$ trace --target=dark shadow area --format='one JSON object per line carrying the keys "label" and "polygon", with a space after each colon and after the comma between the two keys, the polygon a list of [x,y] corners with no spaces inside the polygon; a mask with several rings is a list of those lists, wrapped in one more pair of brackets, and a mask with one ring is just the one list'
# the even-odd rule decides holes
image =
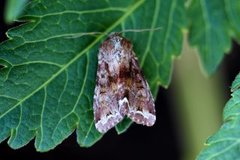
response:
{"label": "dark shadow area", "polygon": [[224,60],[224,64],[226,79],[228,85],[229,83],[229,90],[231,85],[231,84],[237,75],[240,71],[240,46],[236,41],[232,41],[232,47],[230,53],[225,56]]}

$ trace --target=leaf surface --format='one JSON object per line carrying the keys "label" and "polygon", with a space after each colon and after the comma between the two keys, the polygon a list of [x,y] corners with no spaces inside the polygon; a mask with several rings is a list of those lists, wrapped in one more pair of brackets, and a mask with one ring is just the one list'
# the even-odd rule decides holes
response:
{"label": "leaf surface", "polygon": [[224,110],[224,122],[220,129],[214,135],[209,138],[206,144],[208,146],[199,154],[198,159],[201,160],[216,160],[235,159],[239,159],[240,151],[239,149],[240,145],[240,124],[239,126],[240,118],[240,74],[238,74],[238,75],[233,83],[231,88],[233,92],[232,97],[227,103]]}
{"label": "leaf surface", "polygon": [[[182,29],[185,23],[185,18],[183,0],[173,0],[165,2],[157,0],[148,1],[140,0],[121,1],[123,0],[99,1],[91,0],[87,1],[81,0],[62,0],[56,1],[40,0],[31,2],[26,8],[21,19],[28,22],[7,32],[10,39],[0,44],[0,63],[1,67],[0,74],[0,142],[9,137],[8,143],[13,148],[19,148],[27,144],[31,139],[35,138],[35,146],[38,151],[47,151],[55,147],[76,130],[78,143],[82,146],[90,146],[100,139],[103,135],[96,131],[93,119],[93,113],[92,106],[95,83],[98,47],[103,39],[107,36],[103,34],[97,35],[84,35],[85,33],[94,32],[100,32],[109,33],[113,31],[121,31],[127,29],[154,29],[148,32],[129,33],[123,34],[132,42],[145,76],[155,97],[159,85],[168,86],[171,73],[172,57],[180,54],[182,43]],[[120,133],[126,130],[131,122],[125,119],[123,123],[118,125],[117,131]],[[158,31],[153,30],[160,26],[162,29]],[[163,16],[167,18],[159,18]]]}
{"label": "leaf surface", "polygon": [[233,7],[230,1],[234,2],[234,0],[227,1],[221,0],[210,0],[212,1],[204,0],[193,0],[190,5],[188,14],[189,22],[189,38],[190,44],[197,47],[199,51],[201,61],[205,70],[208,74],[212,74],[217,68],[224,56],[224,54],[230,50],[231,44],[230,29],[228,16],[225,14],[228,13],[230,19],[234,27],[239,29],[238,23],[239,23],[238,16],[233,16],[232,13],[237,14],[238,7],[234,10],[229,8]]}

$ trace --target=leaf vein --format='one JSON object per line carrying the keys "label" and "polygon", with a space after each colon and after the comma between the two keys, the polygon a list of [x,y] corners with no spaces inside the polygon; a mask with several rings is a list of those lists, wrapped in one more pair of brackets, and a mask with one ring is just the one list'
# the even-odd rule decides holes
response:
{"label": "leaf vein", "polygon": [[211,155],[211,156],[206,159],[210,160],[219,155],[225,152],[233,147],[239,143],[240,141],[239,140],[234,143],[225,148],[221,151]]}
{"label": "leaf vein", "polygon": [[38,60],[40,61],[30,61],[22,63],[12,65],[15,67],[24,65],[39,64],[45,64],[52,65],[56,66],[60,68],[63,66],[61,65],[60,64],[49,61],[44,61]]}
{"label": "leaf vein", "polygon": [[89,59],[88,54],[86,54],[87,60],[86,68],[85,73],[87,74],[85,74],[82,86],[76,101],[71,111],[60,119],[53,132],[52,136],[54,136],[55,133],[60,123],[65,119],[72,113],[73,113],[78,105],[80,99],[83,93],[83,89],[84,90],[88,75],[89,69]]}
{"label": "leaf vein", "polygon": [[163,49],[164,59],[161,61],[163,62],[166,57],[167,51],[166,53],[166,48],[167,44],[170,34],[170,32],[172,28],[173,20],[172,22],[173,18],[173,15],[174,11],[173,11],[176,5],[176,1],[174,1],[176,0],[172,1],[170,9],[170,12],[168,18],[168,22],[166,28],[166,33],[164,37],[164,42]]}
{"label": "leaf vein", "polygon": [[[16,136],[18,132],[19,127],[22,121],[22,105],[20,105],[20,109],[19,122],[15,129],[15,135],[14,139],[11,139],[10,137],[9,142],[11,141],[12,143],[16,138]],[[11,136],[13,136],[13,132],[11,132]]]}
{"label": "leaf vein", "polygon": [[85,14],[98,13],[102,12],[115,11],[125,12],[127,11],[126,8],[114,7],[110,7],[106,8],[91,10],[85,10],[81,11],[75,10],[67,10],[59,12],[45,14],[43,15],[27,15],[30,16],[38,18],[43,18],[49,16],[53,16],[72,13],[73,14]]}
{"label": "leaf vein", "polygon": [[6,95],[0,95],[0,97],[6,98],[18,101],[21,101],[19,99]]}
{"label": "leaf vein", "polygon": [[160,7],[160,1],[158,0],[154,1],[156,2],[153,18],[153,21],[151,27],[152,31],[149,32],[148,43],[147,41],[147,46],[144,53],[143,54],[143,58],[141,59],[140,66],[142,67],[145,62],[145,61],[147,57],[147,53],[148,53],[150,49],[150,45],[152,40],[153,32],[153,30],[156,26],[158,15]]}
{"label": "leaf vein", "polygon": [[[26,100],[30,97],[35,93],[42,89],[44,87],[48,84],[60,74],[73,63],[77,60],[85,53],[97,43],[104,37],[104,35],[100,35],[90,44],[82,51],[78,54],[71,60],[60,69],[41,85],[32,92],[31,94],[27,95],[20,100],[20,101],[10,108],[4,113],[1,115],[0,116],[1,119],[4,116],[19,105],[20,104]],[[139,0],[134,5],[129,7],[124,15],[121,17],[114,23],[106,29],[106,32],[109,32],[117,26],[125,19],[136,9],[142,4],[143,4],[144,0]]]}
{"label": "leaf vein", "polygon": [[39,124],[40,130],[40,139],[39,146],[37,146],[38,149],[40,145],[41,146],[42,141],[43,143],[43,116],[45,109],[46,105],[47,93],[47,89],[48,88],[44,87],[44,96],[43,103],[42,107],[43,105],[42,110],[40,116],[40,126]]}
{"label": "leaf vein", "polygon": [[93,119],[90,125],[89,130],[88,130],[86,135],[85,136],[84,140],[83,141],[83,146],[85,144],[88,137],[92,128],[93,128],[94,121]]}

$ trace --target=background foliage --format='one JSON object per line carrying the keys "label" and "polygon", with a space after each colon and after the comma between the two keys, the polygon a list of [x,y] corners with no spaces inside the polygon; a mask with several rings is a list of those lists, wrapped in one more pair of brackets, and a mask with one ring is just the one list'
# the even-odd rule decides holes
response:
{"label": "background foliage", "polygon": [[214,159],[239,159],[239,155],[240,137],[239,138],[240,132],[239,123],[240,119],[239,117],[240,107],[240,74],[238,74],[236,78],[232,84],[231,89],[232,93],[232,97],[227,103],[224,110],[224,123],[221,127],[218,132],[209,138],[207,142],[207,148],[202,151],[198,157],[199,160]]}
{"label": "background foliage", "polygon": [[[166,87],[170,84],[173,57],[180,55],[183,39],[183,30],[187,31],[190,44],[198,48],[203,67],[207,73],[212,73],[216,70],[224,55],[231,47],[230,38],[240,39],[240,20],[238,16],[240,12],[240,2],[236,0],[196,0],[188,1],[178,0],[162,1],[158,0],[104,1],[71,1],[61,0],[56,2],[43,0],[28,2],[20,18],[25,23],[6,32],[10,40],[1,43],[0,50],[0,103],[0,142],[10,136],[8,143],[13,148],[19,148],[26,144],[35,137],[35,148],[40,151],[46,151],[53,148],[60,143],[76,129],[78,143],[82,146],[90,146],[103,136],[96,131],[93,123],[92,106],[92,99],[95,82],[97,49],[105,35],[91,36],[81,36],[82,33],[95,32],[103,32],[107,33],[131,29],[156,28],[160,26],[162,30],[137,33],[124,33],[125,37],[132,41],[141,66],[155,96],[159,85]],[[119,134],[125,131],[131,122],[127,119],[116,127]]]}

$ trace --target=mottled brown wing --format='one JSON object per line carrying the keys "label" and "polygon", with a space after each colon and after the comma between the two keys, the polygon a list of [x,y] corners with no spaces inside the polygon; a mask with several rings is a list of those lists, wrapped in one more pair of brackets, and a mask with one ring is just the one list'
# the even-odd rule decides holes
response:
{"label": "mottled brown wing", "polygon": [[132,52],[133,57],[131,59],[131,80],[132,78],[131,88],[129,92],[129,102],[128,117],[138,124],[142,124],[148,126],[153,126],[156,120],[154,100],[147,82],[144,78],[136,57],[135,56],[134,52]]}
{"label": "mottled brown wing", "polygon": [[98,65],[96,85],[94,95],[94,101],[93,105],[94,113],[95,125],[98,131],[102,133],[106,132],[113,127],[122,120],[125,115],[129,117],[134,121],[139,124],[150,126],[154,124],[156,119],[154,101],[148,85],[143,76],[134,53],[132,50],[132,44],[128,40],[116,33],[109,36],[103,43],[99,50],[98,59]]}
{"label": "mottled brown wing", "polygon": [[113,127],[123,119],[123,114],[122,116],[119,110],[118,91],[118,73],[117,69],[119,64],[116,58],[116,53],[114,53],[116,50],[112,42],[113,41],[112,37],[109,37],[106,41],[105,40],[99,50],[98,59],[98,66],[96,84],[94,95],[94,104],[93,102],[94,116],[95,124],[96,128],[99,132],[104,133],[106,132]]}

